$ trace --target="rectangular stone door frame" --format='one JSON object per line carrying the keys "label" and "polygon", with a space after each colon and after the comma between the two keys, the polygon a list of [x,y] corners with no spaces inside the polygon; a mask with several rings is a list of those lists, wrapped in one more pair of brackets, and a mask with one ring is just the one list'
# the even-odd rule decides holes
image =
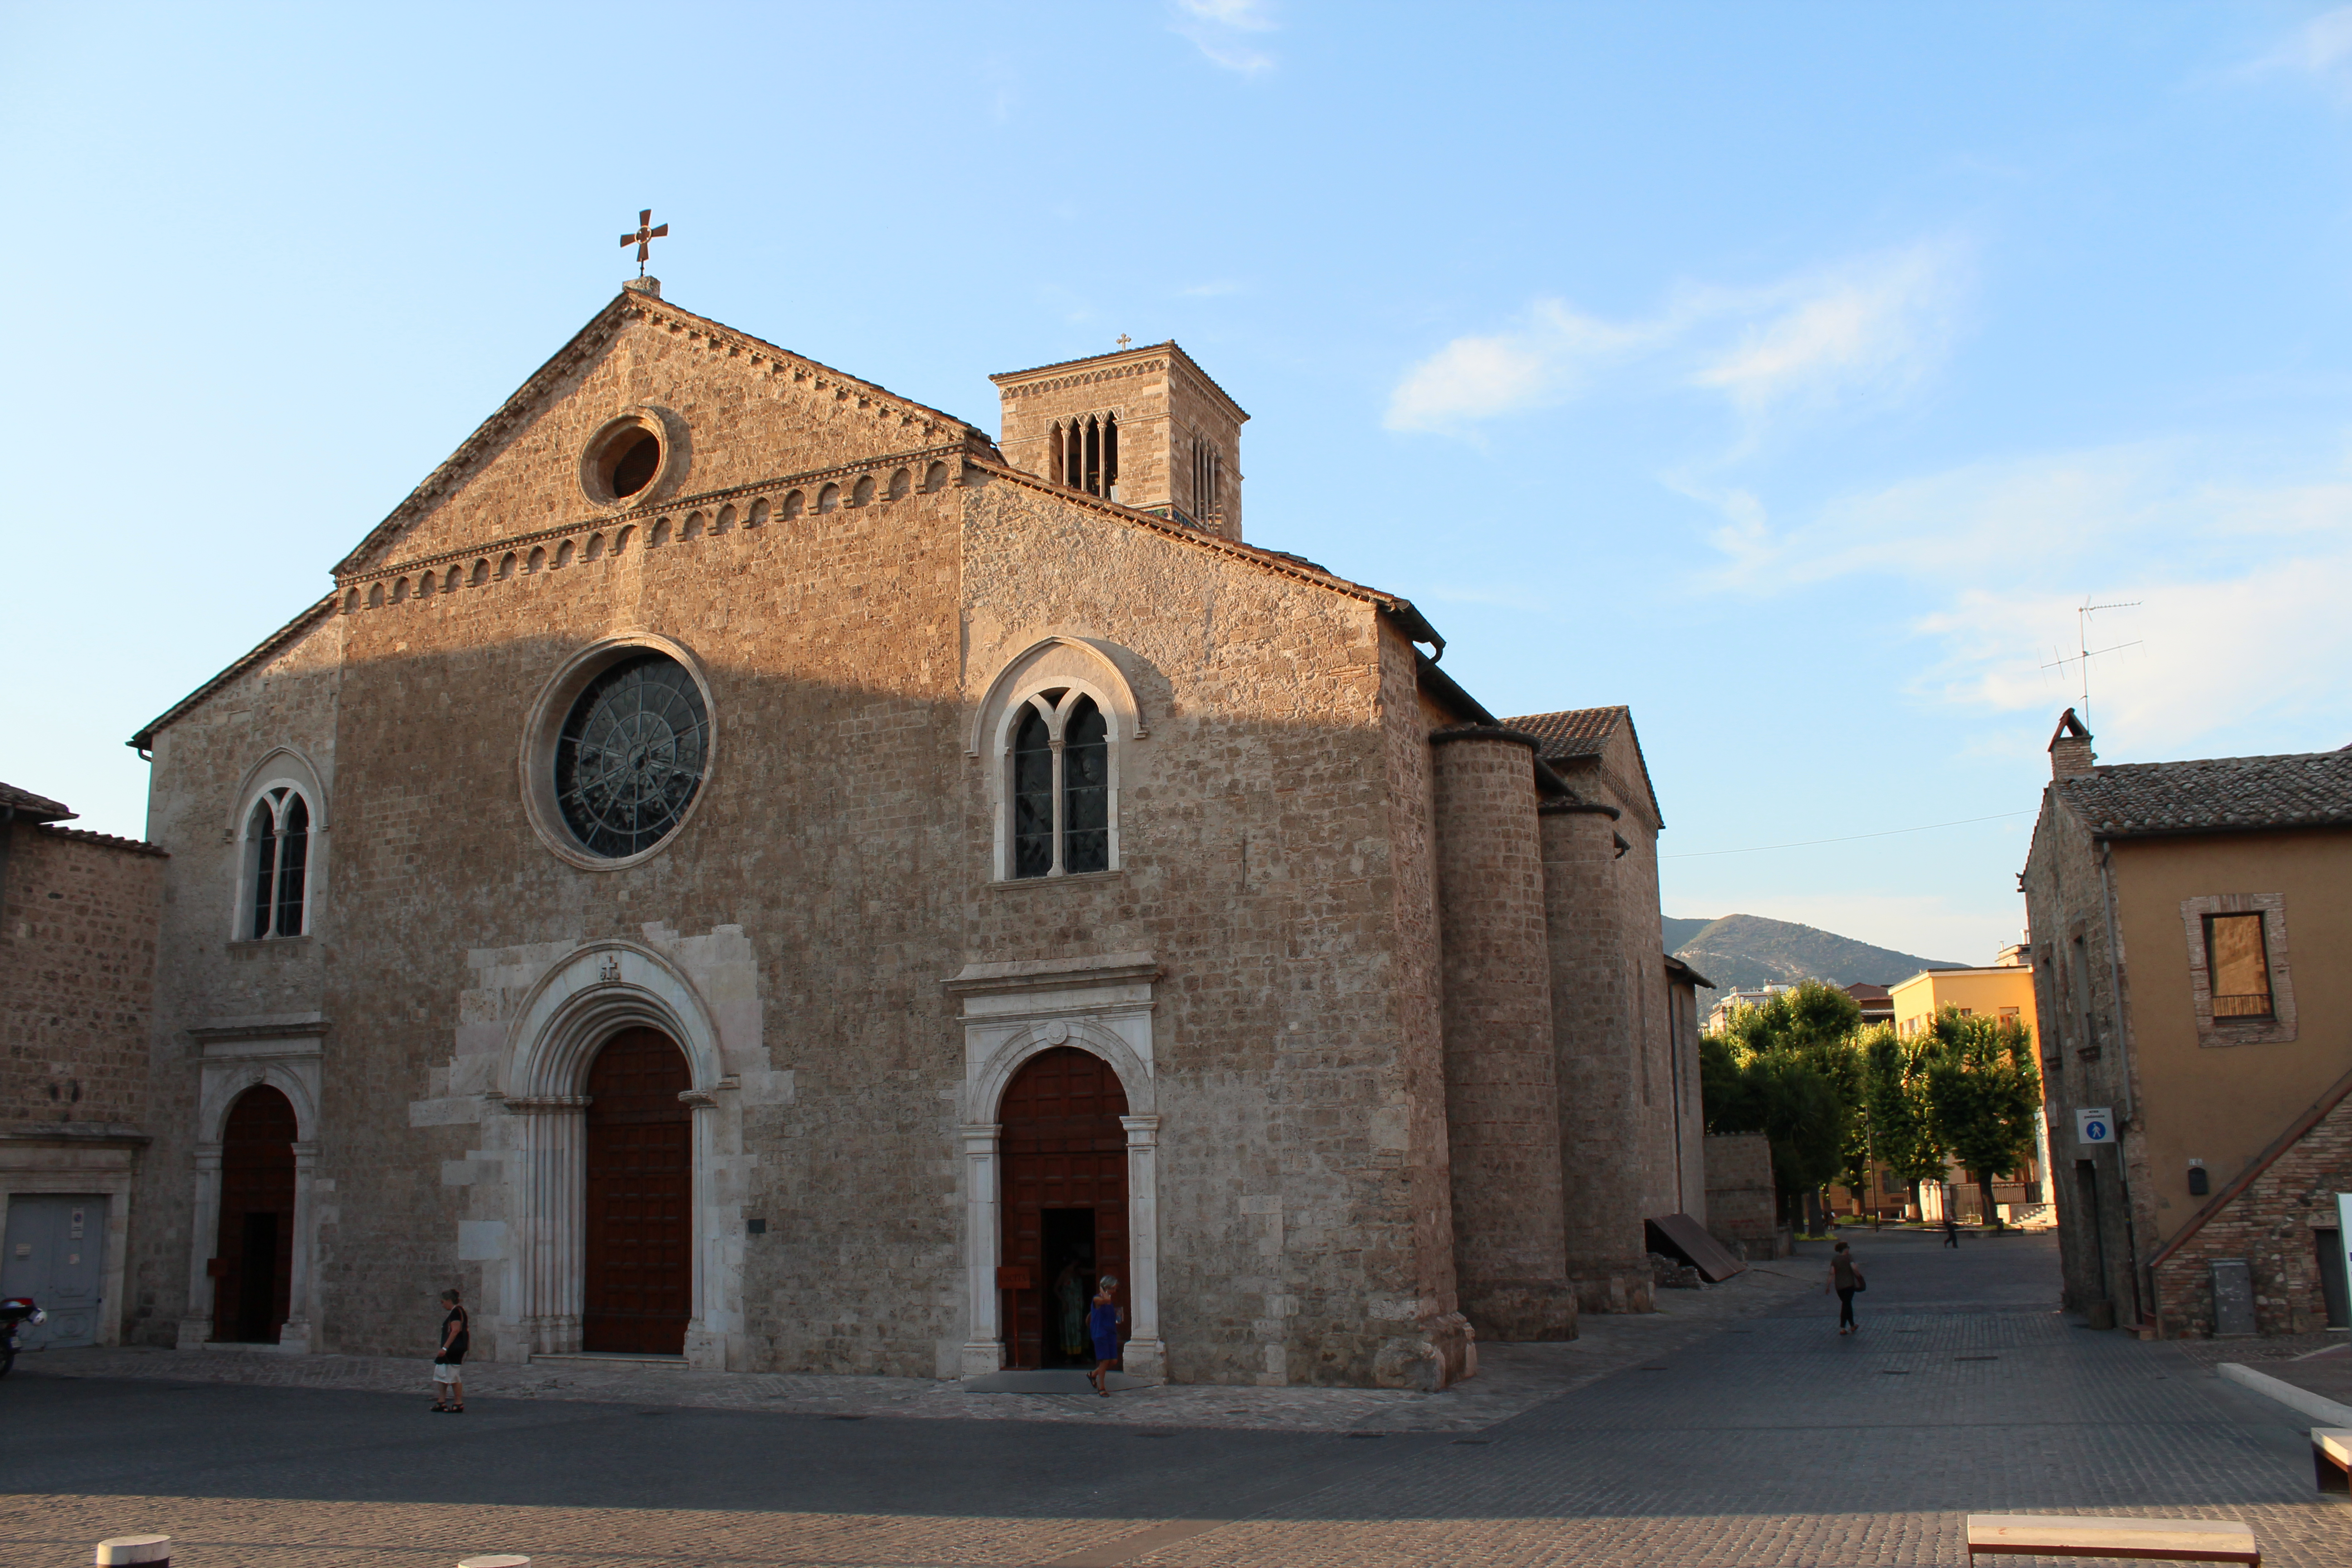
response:
{"label": "rectangular stone door frame", "polygon": [[[1005,1350],[997,1274],[1001,1259],[1002,1195],[1001,1123],[961,1125],[967,1199],[967,1245],[971,1331],[961,1352],[961,1376],[976,1378],[1003,1369]],[[1158,1323],[1157,1215],[1157,1142],[1160,1118],[1155,1115],[1121,1117],[1127,1142],[1129,1237],[1128,1285],[1132,1321],[1122,1365],[1131,1376],[1164,1379],[1167,1357]]]}
{"label": "rectangular stone door frame", "polygon": [[[318,1177],[317,1108],[320,1102],[324,1023],[307,1018],[296,1024],[205,1026],[190,1030],[204,1054],[199,1065],[198,1125],[215,1136],[194,1143],[192,1154],[193,1205],[186,1306],[178,1324],[175,1347],[182,1350],[225,1349],[300,1354],[317,1349],[317,1258],[321,1194],[332,1192],[332,1182]],[[295,1195],[288,1317],[274,1345],[211,1341],[215,1290],[207,1266],[217,1244],[221,1197],[222,1132],[227,1112],[239,1094],[260,1083],[287,1094],[303,1136],[290,1144],[295,1163]]]}
{"label": "rectangular stone door frame", "polygon": [[[1109,1061],[1127,1094],[1129,1113],[1122,1118],[1128,1158],[1129,1331],[1123,1363],[1129,1375],[1164,1380],[1167,1362],[1159,1323],[1158,1142],[1161,1122],[1153,1076],[1153,985],[1161,973],[1152,952],[1139,952],[1006,963],[970,963],[942,988],[961,1001],[966,1054],[964,1111],[994,1116],[999,1098],[1019,1063],[1038,1049],[1069,1044]],[[1002,1184],[1001,1122],[974,1119],[957,1127],[965,1203],[967,1333],[955,1356],[961,1376],[978,1378],[1003,1369],[1005,1351],[997,1272],[1001,1260]]]}

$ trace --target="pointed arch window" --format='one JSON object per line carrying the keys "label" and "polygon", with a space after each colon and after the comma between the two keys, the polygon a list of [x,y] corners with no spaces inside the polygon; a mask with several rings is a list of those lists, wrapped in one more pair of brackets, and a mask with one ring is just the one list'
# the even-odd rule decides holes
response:
{"label": "pointed arch window", "polygon": [[1010,877],[1016,879],[1105,871],[1111,868],[1113,796],[1109,724],[1093,697],[1074,689],[1059,689],[1039,691],[1026,698],[1010,740]]}
{"label": "pointed arch window", "polygon": [[301,793],[287,784],[269,789],[254,805],[246,825],[247,891],[239,936],[251,940],[304,935],[307,923],[308,868],[310,824],[309,804]]}

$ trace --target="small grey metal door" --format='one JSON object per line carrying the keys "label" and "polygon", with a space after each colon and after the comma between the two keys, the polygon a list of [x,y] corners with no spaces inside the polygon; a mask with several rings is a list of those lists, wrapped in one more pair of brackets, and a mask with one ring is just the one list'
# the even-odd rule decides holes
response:
{"label": "small grey metal door", "polygon": [[103,1195],[16,1194],[9,1198],[4,1258],[0,1258],[0,1296],[30,1296],[47,1316],[44,1324],[25,1323],[19,1330],[19,1344],[26,1350],[89,1345],[96,1342],[100,1321],[107,1197]]}

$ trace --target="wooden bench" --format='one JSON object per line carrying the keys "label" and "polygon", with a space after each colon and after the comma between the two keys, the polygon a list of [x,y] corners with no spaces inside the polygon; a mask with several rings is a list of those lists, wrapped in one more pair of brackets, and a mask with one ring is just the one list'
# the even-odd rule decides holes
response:
{"label": "wooden bench", "polygon": [[2178,1561],[2210,1561],[2260,1565],[2261,1554],[2251,1528],[2242,1523],[2221,1521],[1974,1514],[1967,1518],[1968,1548],[1972,1563],[1979,1553],[2098,1557]]}
{"label": "wooden bench", "polygon": [[2320,1491],[2352,1492],[2352,1428],[2313,1428],[2310,1432],[2317,1487]]}

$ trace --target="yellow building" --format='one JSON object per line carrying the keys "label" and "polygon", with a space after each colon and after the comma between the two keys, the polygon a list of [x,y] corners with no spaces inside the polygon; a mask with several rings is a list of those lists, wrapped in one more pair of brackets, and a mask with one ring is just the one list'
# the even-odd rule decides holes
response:
{"label": "yellow building", "polygon": [[1957,1006],[1964,1016],[1985,1015],[2019,1022],[2038,1040],[2032,967],[2022,964],[1925,971],[1890,988],[1897,1037],[1913,1038],[1946,1005]]}
{"label": "yellow building", "polygon": [[[2040,1041],[2032,966],[2017,961],[2025,952],[2021,945],[2004,950],[2002,962],[1991,966],[1925,971],[1890,988],[1897,1038],[1913,1039],[1946,1006],[1957,1007],[1963,1016],[1987,1016],[2021,1024],[2034,1042]],[[2032,1221],[2048,1217],[2039,1208],[2050,1200],[2044,1183],[2049,1160],[2046,1123],[2037,1112],[2037,1135],[2032,1159],[2021,1169],[1993,1184],[1993,1195],[2003,1220]],[[1938,1222],[1949,1209],[1964,1220],[1981,1220],[1982,1196],[1973,1173],[1951,1165],[1940,1190],[1932,1183],[1921,1186],[1920,1218]]]}

